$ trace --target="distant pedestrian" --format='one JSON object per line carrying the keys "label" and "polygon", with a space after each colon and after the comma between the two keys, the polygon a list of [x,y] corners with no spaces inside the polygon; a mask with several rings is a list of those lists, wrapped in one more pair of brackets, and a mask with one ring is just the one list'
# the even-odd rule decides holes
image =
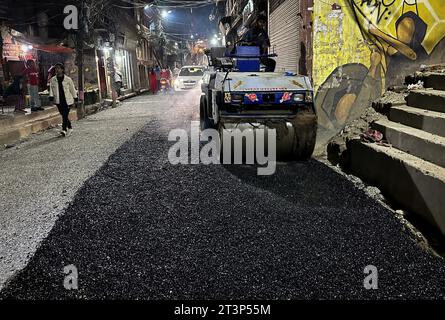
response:
{"label": "distant pedestrian", "polygon": [[42,111],[45,109],[41,107],[41,102],[39,94],[39,80],[38,71],[35,64],[34,60],[27,60],[26,63],[26,68],[23,74],[24,75],[24,79],[27,84],[28,91],[30,98],[30,103],[31,111]]}
{"label": "distant pedestrian", "polygon": [[161,72],[161,71],[160,67],[157,65],[154,70],[156,74],[157,84],[157,88],[161,87],[160,86]]}
{"label": "distant pedestrian", "polygon": [[153,68],[152,68],[150,72],[150,87],[153,94],[156,94],[158,89],[157,82],[157,77],[155,72]]}
{"label": "distant pedestrian", "polygon": [[72,131],[72,126],[69,117],[70,108],[73,107],[75,102],[77,102],[78,98],[77,92],[75,88],[73,80],[69,77],[65,75],[64,69],[64,65],[60,63],[55,65],[56,76],[51,79],[50,84],[50,92],[49,96],[51,101],[52,99],[57,106],[63,120],[62,127],[62,131],[60,132],[62,136],[67,136],[71,135]]}
{"label": "distant pedestrian", "polygon": [[121,95],[121,91],[123,84],[123,77],[122,73],[118,70],[116,69],[114,74],[114,78],[115,86],[118,97],[122,96]]}
{"label": "distant pedestrian", "polygon": [[173,77],[177,77],[179,74],[180,70],[175,63],[175,66],[173,70]]}
{"label": "distant pedestrian", "polygon": [[25,94],[24,89],[24,85],[23,76],[17,75],[14,78],[13,82],[7,87],[4,93],[4,98],[13,98],[14,100],[15,108],[14,112],[21,113],[26,113],[24,102],[24,96]]}

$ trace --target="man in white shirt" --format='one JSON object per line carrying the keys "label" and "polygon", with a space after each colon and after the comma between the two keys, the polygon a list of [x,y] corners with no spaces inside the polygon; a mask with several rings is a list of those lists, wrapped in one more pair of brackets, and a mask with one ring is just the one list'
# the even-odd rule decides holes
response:
{"label": "man in white shirt", "polygon": [[69,77],[65,75],[64,70],[64,65],[60,63],[55,65],[56,75],[50,81],[50,93],[49,95],[50,101],[54,101],[58,108],[63,120],[62,127],[61,136],[67,136],[71,135],[72,131],[72,126],[69,117],[70,108],[74,106],[78,99],[77,91],[75,88],[73,80]]}

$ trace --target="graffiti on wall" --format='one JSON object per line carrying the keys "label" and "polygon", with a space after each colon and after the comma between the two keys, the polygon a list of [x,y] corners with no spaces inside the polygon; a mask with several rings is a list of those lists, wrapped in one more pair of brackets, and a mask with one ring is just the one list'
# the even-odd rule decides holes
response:
{"label": "graffiti on wall", "polygon": [[[423,64],[431,64],[445,61],[445,7],[441,1],[437,0],[343,0],[342,11],[344,15],[343,20],[351,19],[360,33],[360,38],[352,36],[342,40],[356,42],[357,46],[364,45],[367,49],[368,61],[363,61],[362,57],[357,61],[336,65],[330,74],[318,88],[317,97],[317,107],[319,111],[321,127],[337,131],[349,119],[358,117],[371,101],[377,99],[388,86],[401,85],[406,75],[418,69]],[[336,55],[345,55],[344,51],[330,53]],[[330,30],[334,32],[339,30]]]}

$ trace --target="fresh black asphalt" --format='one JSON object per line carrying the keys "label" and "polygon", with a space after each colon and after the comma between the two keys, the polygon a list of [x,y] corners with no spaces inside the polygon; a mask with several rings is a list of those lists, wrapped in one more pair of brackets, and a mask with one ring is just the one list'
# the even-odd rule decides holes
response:
{"label": "fresh black asphalt", "polygon": [[[122,145],[96,174],[84,184],[26,267],[8,282],[0,297],[5,298],[32,299],[341,299],[405,299],[410,298],[441,299],[445,298],[445,262],[420,247],[390,211],[386,209],[345,178],[316,160],[279,164],[273,176],[257,176],[256,168],[250,166],[194,165],[171,165],[166,155],[172,143],[167,140],[168,131],[180,125],[185,129],[192,118],[192,107],[179,105],[146,121],[147,125],[130,140]],[[78,290],[66,290],[63,285],[64,278],[63,267],[72,264],[77,267],[79,274]],[[378,268],[378,290],[366,290],[363,285],[364,269],[369,264]],[[169,120],[173,113],[176,120]]]}

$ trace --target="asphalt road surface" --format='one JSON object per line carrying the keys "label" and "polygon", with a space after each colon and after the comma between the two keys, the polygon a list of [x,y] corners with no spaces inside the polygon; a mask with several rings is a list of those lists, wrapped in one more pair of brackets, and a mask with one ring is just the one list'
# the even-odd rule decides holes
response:
{"label": "asphalt road surface", "polygon": [[[377,299],[405,299],[410,298],[441,299],[445,298],[445,262],[421,248],[392,213],[367,195],[350,181],[319,161],[279,163],[275,175],[258,177],[255,166],[237,165],[171,165],[167,156],[172,143],[167,138],[171,129],[190,129],[190,120],[198,120],[197,97],[140,96],[124,103],[121,107],[105,111],[77,123],[75,135],[64,140],[52,138],[54,133],[48,132],[38,137],[39,145],[29,142],[29,148],[39,149],[52,144],[69,144],[70,139],[92,145],[82,157],[94,158],[102,145],[109,145],[108,153],[103,151],[97,161],[82,175],[66,205],[55,217],[47,228],[35,237],[22,264],[8,264],[12,269],[0,294],[0,298],[39,299]],[[74,265],[78,272],[78,290],[66,290],[64,266]],[[378,288],[369,290],[364,287],[365,269],[370,264],[378,269]],[[19,227],[25,230],[34,230],[43,219],[30,220]],[[63,192],[57,185],[44,203],[48,205]],[[124,121],[131,134],[118,134],[120,121]],[[87,125],[94,121],[97,134],[93,140]],[[62,161],[78,157],[77,152],[60,155]],[[20,255],[8,247],[2,255]],[[36,213],[24,207],[22,214],[31,216]],[[107,142],[108,136],[116,136],[120,142]],[[24,150],[9,151],[27,157]],[[46,165],[30,161],[27,165]],[[63,178],[64,170],[58,173]],[[75,175],[75,170],[66,174]]]}

